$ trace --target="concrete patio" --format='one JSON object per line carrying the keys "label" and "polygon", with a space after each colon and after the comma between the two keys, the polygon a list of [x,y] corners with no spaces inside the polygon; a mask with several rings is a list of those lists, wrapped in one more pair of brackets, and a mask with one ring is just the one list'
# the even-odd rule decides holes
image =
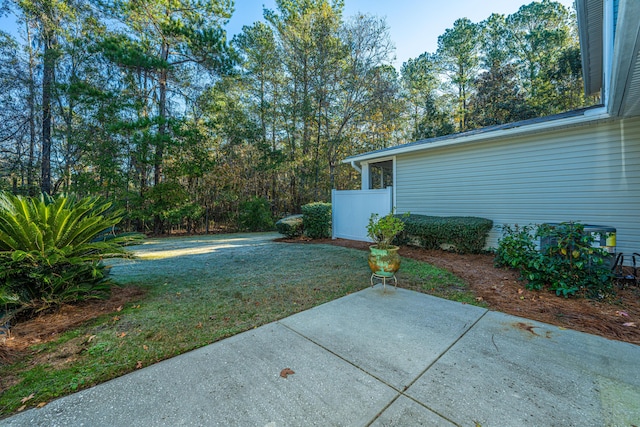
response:
{"label": "concrete patio", "polygon": [[[640,426],[640,347],[495,312],[393,287],[376,286],[135,372],[3,420],[0,425],[11,426],[417,426]],[[296,372],[284,378],[279,375],[286,367]]]}

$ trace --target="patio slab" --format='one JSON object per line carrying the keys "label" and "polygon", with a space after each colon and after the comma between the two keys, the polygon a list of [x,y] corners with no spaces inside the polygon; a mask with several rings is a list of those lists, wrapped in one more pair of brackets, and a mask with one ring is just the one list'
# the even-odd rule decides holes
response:
{"label": "patio slab", "polygon": [[[29,410],[0,421],[1,426],[271,426],[478,426],[640,426],[640,346],[610,340],[401,289],[375,287],[367,289],[282,320],[221,341],[52,402],[40,409]],[[296,372],[283,379],[279,373],[286,367]]]}
{"label": "patio slab", "polygon": [[[398,395],[395,391],[364,372],[278,324],[270,324],[151,366],[111,381],[52,402],[41,409],[31,410],[0,422],[7,426],[296,426],[338,426],[365,425],[375,418],[379,411]],[[279,375],[284,368],[289,368],[296,373],[283,378]]]}
{"label": "patio slab", "polygon": [[434,411],[443,414],[458,425],[472,425],[476,423],[484,427],[512,425],[561,426],[629,426],[640,421],[640,405],[631,403],[640,393],[640,347],[491,311],[486,315],[418,380],[406,393]]}
{"label": "patio slab", "polygon": [[455,427],[456,425],[430,410],[424,406],[404,396],[398,396],[400,397],[389,406],[371,425],[373,427],[410,426],[441,427]]}
{"label": "patio slab", "polygon": [[327,349],[389,385],[400,391],[406,388],[463,335],[486,313],[486,309],[433,297],[399,288],[387,287],[386,293],[380,285],[289,317],[279,322],[299,333],[308,339]]}

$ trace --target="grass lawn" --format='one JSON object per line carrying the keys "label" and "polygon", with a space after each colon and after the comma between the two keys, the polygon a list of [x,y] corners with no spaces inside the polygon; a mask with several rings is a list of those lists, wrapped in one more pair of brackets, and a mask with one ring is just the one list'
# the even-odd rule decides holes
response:
{"label": "grass lawn", "polygon": [[[0,366],[0,376],[10,383],[0,397],[0,416],[7,416],[24,406],[30,407],[79,390],[247,330],[282,318],[370,286],[366,252],[329,245],[276,243],[271,240],[279,235],[271,233],[260,233],[161,239],[150,239],[143,244],[132,248],[139,259],[111,261],[113,278],[122,286],[143,287],[148,293],[140,300],[124,305],[120,311],[107,314],[61,335],[55,340],[35,347],[33,354],[13,364]],[[398,286],[469,303],[476,302],[460,279],[445,271],[417,261],[404,259]]]}

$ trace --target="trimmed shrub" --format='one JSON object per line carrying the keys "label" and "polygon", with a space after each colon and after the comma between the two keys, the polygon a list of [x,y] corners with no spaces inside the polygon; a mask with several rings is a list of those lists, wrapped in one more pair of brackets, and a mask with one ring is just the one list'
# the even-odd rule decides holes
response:
{"label": "trimmed shrub", "polygon": [[398,215],[405,224],[405,230],[397,239],[397,243],[416,245],[428,249],[444,249],[460,253],[479,253],[483,251],[489,231],[493,226],[493,220],[475,217],[442,217],[411,214],[409,215]]}
{"label": "trimmed shrub", "polygon": [[104,230],[112,230],[121,220],[123,212],[111,210],[111,203],[102,201],[97,197],[78,198],[62,195],[55,198],[43,195],[38,198],[29,198],[0,192],[0,299],[11,309],[29,309],[33,312],[55,305],[108,295],[111,284],[107,279],[108,269],[101,262],[103,258],[129,256],[122,246],[140,238],[141,235],[114,236],[110,234],[104,234]]}
{"label": "trimmed shrub", "polygon": [[288,216],[277,221],[275,225],[278,232],[284,235],[288,238],[293,238],[301,236],[303,232],[303,214],[297,214],[295,215]]}
{"label": "trimmed shrub", "polygon": [[302,206],[303,222],[303,226],[305,235],[313,239],[326,238],[331,237],[331,203],[315,202]]}
{"label": "trimmed shrub", "polygon": [[255,197],[250,200],[242,203],[240,206],[240,211],[238,221],[241,229],[251,231],[268,231],[273,230],[274,224],[268,200],[261,197]]}

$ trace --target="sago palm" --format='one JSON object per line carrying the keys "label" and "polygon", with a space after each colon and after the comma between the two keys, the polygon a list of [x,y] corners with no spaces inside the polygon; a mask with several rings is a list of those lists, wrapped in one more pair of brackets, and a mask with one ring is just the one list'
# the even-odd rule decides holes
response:
{"label": "sago palm", "polygon": [[128,256],[122,245],[132,240],[132,236],[107,236],[106,231],[112,230],[121,221],[122,213],[111,209],[112,204],[97,197],[78,198],[72,195],[61,195],[54,198],[45,195],[35,198],[17,196],[7,193],[0,193],[0,278],[4,283],[0,285],[5,294],[15,298],[9,301],[5,298],[0,303],[10,304],[18,297],[21,305],[29,304],[39,307],[104,295],[110,286],[106,279],[105,266],[100,262],[103,258]]}

